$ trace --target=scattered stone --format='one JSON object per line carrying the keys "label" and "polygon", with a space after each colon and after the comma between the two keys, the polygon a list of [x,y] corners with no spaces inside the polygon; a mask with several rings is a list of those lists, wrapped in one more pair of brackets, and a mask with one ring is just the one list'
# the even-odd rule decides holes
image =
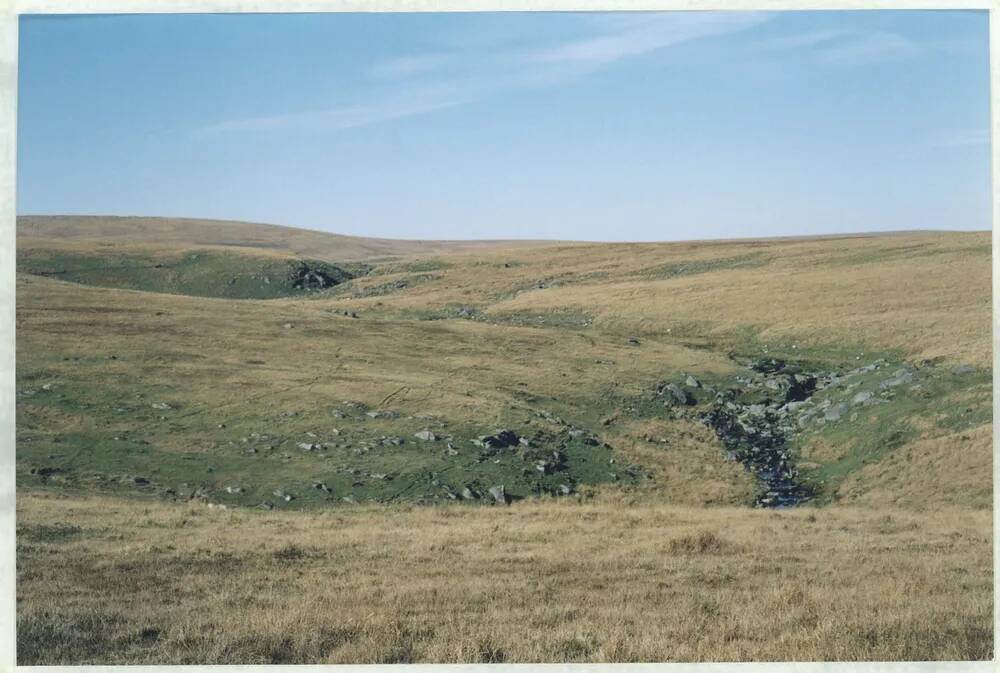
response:
{"label": "scattered stone", "polygon": [[854,395],[851,401],[851,404],[856,405],[865,404],[870,402],[874,398],[874,393],[870,391],[861,391]]}
{"label": "scattered stone", "polygon": [[391,410],[374,410],[372,411],[366,412],[366,416],[373,419],[377,419],[381,418],[392,419],[399,418],[399,413]]}
{"label": "scattered stone", "polygon": [[700,388],[701,384],[698,379],[691,375],[687,375],[685,379],[685,384],[689,387],[696,388]]}
{"label": "scattered stone", "polygon": [[157,402],[150,404],[152,408],[160,410],[171,410],[173,407],[167,403],[163,402]]}
{"label": "scattered stone", "polygon": [[230,494],[240,494],[244,492],[244,488],[237,486],[229,486],[224,490]]}
{"label": "scattered stone", "polygon": [[504,430],[499,430],[493,435],[485,435],[478,438],[478,446],[485,448],[506,448],[520,444],[518,435],[512,431],[506,429]]}
{"label": "scattered stone", "polygon": [[503,485],[498,485],[490,488],[489,491],[490,495],[492,496],[497,504],[501,504],[505,505],[508,504],[507,496]]}
{"label": "scattered stone", "polygon": [[468,500],[479,500],[479,494],[470,487],[466,485],[463,489],[461,493],[462,498]]}
{"label": "scattered stone", "polygon": [[697,402],[690,393],[676,384],[670,383],[663,387],[666,392],[670,393],[671,398],[674,403],[687,406],[693,405]]}
{"label": "scattered stone", "polygon": [[416,432],[414,436],[418,439],[425,441],[435,441],[438,439],[437,435],[428,429]]}
{"label": "scattered stone", "polygon": [[824,420],[830,422],[838,421],[848,410],[848,405],[845,403],[840,403],[833,405],[827,409],[824,415]]}
{"label": "scattered stone", "polygon": [[964,375],[968,374],[975,373],[976,368],[970,365],[966,364],[959,364],[951,369],[952,374],[957,375]]}
{"label": "scattered stone", "polygon": [[295,326],[291,323],[286,323],[282,326],[286,329],[291,329]]}
{"label": "scattered stone", "polygon": [[912,382],[913,378],[913,372],[904,368],[893,373],[892,377],[882,382],[880,387],[884,389],[898,386]]}
{"label": "scattered stone", "polygon": [[258,507],[268,511],[270,511],[274,509],[274,505],[271,503],[266,501],[261,503]]}
{"label": "scattered stone", "polygon": [[628,344],[636,346],[640,345],[641,343],[639,339],[635,337],[629,337],[627,341]]}

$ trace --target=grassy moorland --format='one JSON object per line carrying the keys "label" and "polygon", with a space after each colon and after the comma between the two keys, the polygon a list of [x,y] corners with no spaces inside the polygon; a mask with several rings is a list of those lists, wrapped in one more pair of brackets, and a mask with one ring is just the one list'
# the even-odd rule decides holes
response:
{"label": "grassy moorland", "polygon": [[[442,244],[367,240],[234,223],[29,218],[19,225],[17,321],[18,617],[20,663],[184,663],[875,659],[983,659],[992,653],[990,238],[988,233],[919,233],[859,237],[669,244]],[[811,498],[792,510],[755,509],[766,487],[727,450],[705,418],[731,390],[732,416],[765,418]],[[785,361],[822,385],[776,412],[781,375],[756,372],[754,361]]]}

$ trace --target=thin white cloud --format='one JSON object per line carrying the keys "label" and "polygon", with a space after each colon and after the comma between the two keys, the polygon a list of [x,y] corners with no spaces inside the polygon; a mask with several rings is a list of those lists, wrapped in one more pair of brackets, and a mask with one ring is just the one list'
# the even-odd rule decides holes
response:
{"label": "thin white cloud", "polygon": [[569,41],[550,47],[527,52],[523,56],[525,61],[537,63],[557,63],[578,62],[594,64],[609,64],[624,58],[637,56],[694,40],[741,31],[761,23],[768,18],[765,14],[744,12],[734,13],[669,12],[647,15],[640,21],[617,21],[610,23],[618,29],[604,34],[578,40]]}
{"label": "thin white cloud", "polygon": [[983,146],[990,144],[990,133],[988,129],[968,129],[955,131],[933,143],[933,147],[946,149],[953,148]]}
{"label": "thin white cloud", "polygon": [[870,32],[868,33],[856,34],[845,40],[839,41],[821,50],[817,56],[819,61],[826,64],[855,66],[890,60],[904,59],[916,55],[919,51],[916,45],[910,40],[898,34],[887,32]]}
{"label": "thin white cloud", "polygon": [[829,30],[825,31],[815,31],[793,35],[773,37],[753,43],[755,50],[759,52],[777,52],[814,47],[821,44],[827,44],[844,36],[846,32],[839,30]]}
{"label": "thin white cloud", "polygon": [[342,130],[426,113],[460,104],[465,101],[430,101],[386,102],[363,106],[348,106],[309,111],[251,117],[231,120],[204,127],[200,130],[207,134],[246,131],[261,131],[298,126],[308,126],[313,129],[332,130]]}
{"label": "thin white cloud", "polygon": [[367,102],[296,112],[271,114],[228,120],[199,129],[202,134],[273,130],[288,128],[306,128],[311,131],[318,130],[337,131],[426,113],[466,103],[470,100],[453,87],[441,85],[412,88]]}
{"label": "thin white cloud", "polygon": [[451,58],[448,54],[423,54],[419,55],[410,55],[377,63],[368,70],[368,75],[376,79],[395,79],[430,73],[443,67],[450,62]]}
{"label": "thin white cloud", "polygon": [[759,53],[773,53],[793,50],[804,51],[806,57],[819,64],[830,66],[858,66],[887,61],[909,58],[918,54],[920,50],[914,42],[896,33],[880,31],[863,31],[830,30],[826,31],[815,31],[796,35],[776,37],[756,43],[754,49]]}
{"label": "thin white cloud", "polygon": [[299,127],[327,130],[348,129],[431,112],[484,99],[504,91],[552,86],[583,77],[597,70],[613,66],[618,61],[700,39],[744,31],[767,20],[773,15],[750,12],[653,12],[638,14],[601,16],[583,15],[578,24],[584,37],[558,40],[534,38],[529,45],[509,43],[503,48],[488,40],[485,47],[476,47],[471,40],[466,40],[467,46],[449,53],[410,54],[376,64],[364,73],[369,83],[367,89],[363,86],[358,100],[317,110],[272,114],[227,120],[199,129],[202,134],[259,131]]}

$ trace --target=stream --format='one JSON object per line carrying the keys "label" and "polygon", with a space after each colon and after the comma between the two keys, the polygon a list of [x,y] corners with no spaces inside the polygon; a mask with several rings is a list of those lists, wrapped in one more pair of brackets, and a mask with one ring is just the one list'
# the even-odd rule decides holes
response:
{"label": "stream", "polygon": [[814,494],[809,486],[799,481],[793,458],[787,446],[788,440],[797,428],[793,413],[806,404],[810,397],[831,379],[831,375],[802,372],[777,359],[760,359],[750,364],[751,376],[736,377],[738,385],[718,392],[711,409],[701,419],[713,429],[733,459],[738,460],[761,481],[764,487],[755,500],[755,506],[773,508],[794,506],[812,498]]}

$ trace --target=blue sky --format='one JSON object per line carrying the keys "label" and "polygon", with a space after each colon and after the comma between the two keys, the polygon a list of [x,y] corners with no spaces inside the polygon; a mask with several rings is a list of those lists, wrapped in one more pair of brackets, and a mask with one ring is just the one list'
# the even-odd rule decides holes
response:
{"label": "blue sky", "polygon": [[988,56],[986,12],[750,12],[217,15],[22,17],[20,36],[17,200],[19,214],[120,214],[198,217],[268,222],[358,235],[404,238],[547,238],[593,240],[670,240],[912,229],[986,229],[990,228]]}

